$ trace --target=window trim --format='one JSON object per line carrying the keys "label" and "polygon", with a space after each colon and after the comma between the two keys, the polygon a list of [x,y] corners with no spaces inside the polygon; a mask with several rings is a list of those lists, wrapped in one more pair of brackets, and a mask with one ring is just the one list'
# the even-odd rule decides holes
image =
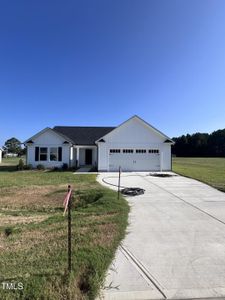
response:
{"label": "window trim", "polygon": [[[43,162],[44,161],[48,161],[49,150],[48,149],[50,148],[46,147],[39,147],[39,161]],[[46,155],[46,159],[41,159],[41,155]],[[43,153],[41,150],[42,149],[46,149],[47,151]]]}
{"label": "window trim", "polygon": [[[59,161],[58,158],[58,148],[60,147],[49,147],[49,160],[50,162],[55,161]],[[51,159],[51,149],[55,149],[56,150],[54,155],[56,155],[56,159]]]}
{"label": "window trim", "polygon": [[122,153],[125,154],[133,154],[134,153],[134,149],[123,149]]}
{"label": "window trim", "polygon": [[148,153],[151,154],[159,154],[159,149],[148,149]]}
{"label": "window trim", "polygon": [[146,154],[147,153],[146,149],[136,149],[135,153],[138,154]]}
{"label": "window trim", "polygon": [[121,149],[115,149],[117,148],[113,149],[109,149],[109,154],[121,153]]}
{"label": "window trim", "polygon": [[[35,146],[35,153],[34,157],[36,162],[62,162],[62,154],[63,150],[62,146],[51,146],[47,147],[43,146]],[[51,149],[53,148],[57,149],[56,150],[55,154],[57,159],[56,160],[52,160],[51,157]],[[41,160],[41,155],[46,155],[46,159],[45,160]],[[47,151],[45,152],[40,150],[42,149],[47,149]]]}

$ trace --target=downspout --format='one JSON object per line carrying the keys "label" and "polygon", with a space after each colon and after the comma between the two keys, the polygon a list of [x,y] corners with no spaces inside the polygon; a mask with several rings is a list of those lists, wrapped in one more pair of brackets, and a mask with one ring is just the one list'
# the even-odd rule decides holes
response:
{"label": "downspout", "polygon": [[163,153],[164,152],[160,151],[160,172],[164,171],[163,170]]}
{"label": "downspout", "polygon": [[97,144],[97,172],[99,168],[99,153],[98,142]]}

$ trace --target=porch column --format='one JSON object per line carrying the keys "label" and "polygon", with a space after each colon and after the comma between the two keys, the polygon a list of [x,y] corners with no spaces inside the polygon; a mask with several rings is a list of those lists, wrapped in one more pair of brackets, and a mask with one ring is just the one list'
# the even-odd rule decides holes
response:
{"label": "porch column", "polygon": [[80,147],[76,147],[76,159],[77,167],[79,167],[79,155]]}

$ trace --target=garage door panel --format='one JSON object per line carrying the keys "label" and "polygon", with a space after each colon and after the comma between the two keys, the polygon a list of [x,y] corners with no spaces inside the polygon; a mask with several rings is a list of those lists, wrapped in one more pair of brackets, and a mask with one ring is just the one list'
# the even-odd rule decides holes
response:
{"label": "garage door panel", "polygon": [[110,153],[109,156],[109,170],[112,171],[118,171],[119,167],[121,167],[123,171],[141,171],[156,170],[154,171],[160,170],[160,155],[155,153]]}

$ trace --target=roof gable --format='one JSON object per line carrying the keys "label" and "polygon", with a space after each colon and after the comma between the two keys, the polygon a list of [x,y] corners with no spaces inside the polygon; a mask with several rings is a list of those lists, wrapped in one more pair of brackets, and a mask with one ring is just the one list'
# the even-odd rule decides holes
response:
{"label": "roof gable", "polygon": [[[121,124],[113,130],[104,136],[101,137],[101,139],[106,139],[112,137],[115,133],[120,131],[121,129],[122,128],[126,126],[133,121],[136,121],[141,124],[156,135],[156,136],[160,137],[161,140],[165,140],[168,142],[169,140],[172,144],[173,142],[168,136],[164,134],[160,131],[139,117],[140,116],[135,115],[134,116],[130,118],[126,121]],[[99,139],[95,141],[98,142],[101,140]]]}
{"label": "roof gable", "polygon": [[24,144],[27,144],[32,143],[37,139],[43,135],[48,132],[50,132],[54,135],[58,136],[61,140],[68,141],[66,142],[72,143],[72,141],[66,136],[57,132],[52,129],[48,127],[46,127],[46,128],[40,131],[36,134],[31,137],[24,142]]}

